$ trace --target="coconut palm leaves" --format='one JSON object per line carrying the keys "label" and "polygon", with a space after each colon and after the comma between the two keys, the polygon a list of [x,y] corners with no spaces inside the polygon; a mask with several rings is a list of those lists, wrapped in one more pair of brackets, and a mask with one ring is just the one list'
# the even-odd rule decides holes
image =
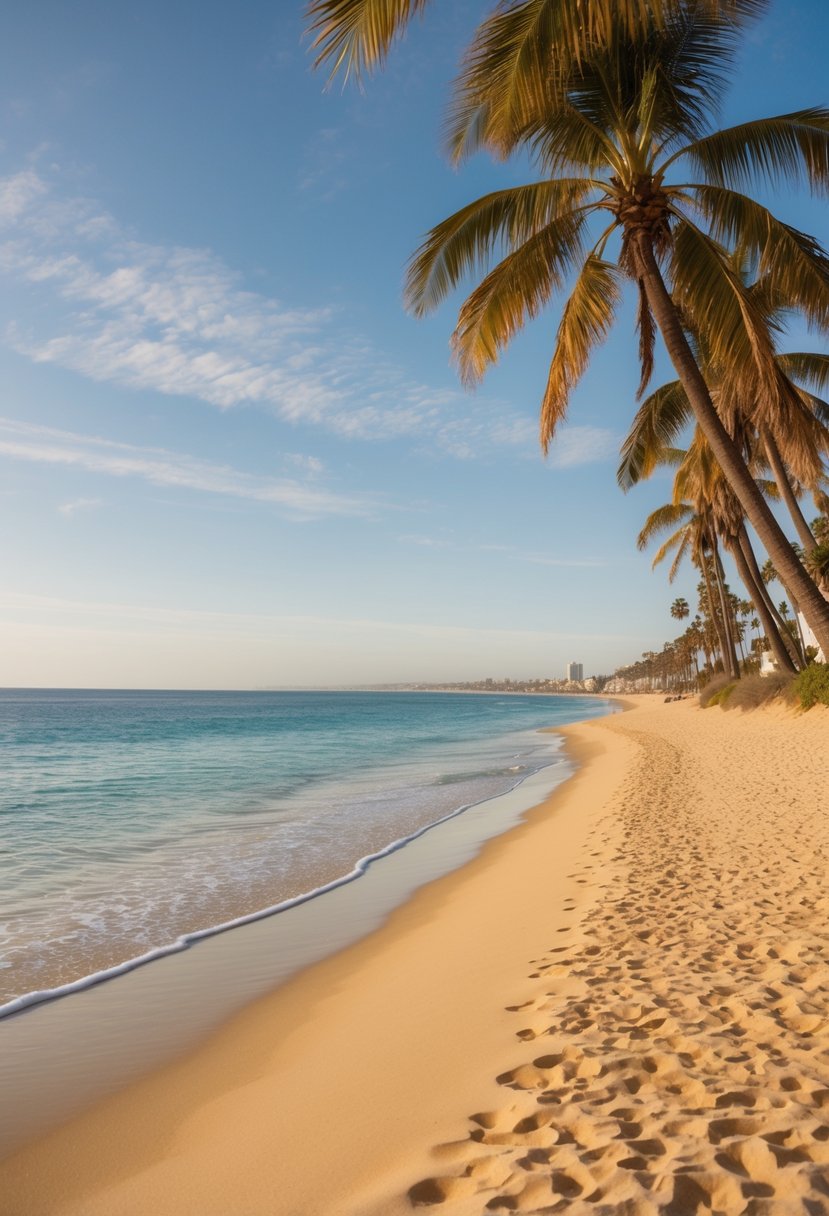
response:
{"label": "coconut palm leaves", "polygon": [[[820,502],[826,477],[823,455],[829,454],[829,406],[787,375],[787,368],[800,379],[824,384],[828,365],[825,356],[800,353],[776,357],[777,382],[772,403],[762,397],[753,376],[742,381],[733,376],[724,388],[718,384],[717,369],[705,360],[705,343],[699,343],[697,351],[721,416],[728,418],[730,431],[741,434],[747,458],[762,459],[773,473],[778,495],[785,502],[807,554],[817,544],[798,502],[803,487],[809,489]],[[644,401],[623,444],[617,479],[624,491],[651,474],[665,449],[674,445],[694,414],[680,381],[673,381],[659,388]],[[814,579],[816,570],[807,562],[807,568]]]}
{"label": "coconut palm leaves", "polygon": [[[480,118],[476,128],[480,143],[501,151],[529,142],[540,166],[555,179],[568,182],[569,199],[563,191],[555,220],[560,226],[568,216],[585,238],[590,216],[604,224],[597,243],[571,244],[559,269],[578,275],[588,259],[602,258],[609,232],[616,228],[622,238],[620,265],[636,278],[642,277],[633,248],[645,233],[656,254],[664,255],[676,305],[709,333],[713,358],[737,366],[755,363],[758,377],[766,376],[774,348],[769,326],[722,243],[739,244],[746,257],[754,257],[769,286],[822,323],[829,315],[829,260],[814,240],[790,228],[746,196],[706,182],[669,184],[664,177],[668,166],[709,141],[696,138],[665,159],[664,150],[682,136],[695,135],[731,51],[732,27],[684,13],[656,32],[644,49],[627,42],[616,52],[595,52],[589,61],[565,65],[560,82],[549,85],[542,103],[527,99],[528,114],[516,129],[498,134]],[[406,296],[415,313],[433,308],[462,279],[478,269],[482,238],[479,227],[466,252],[457,238],[453,240],[454,273],[444,275],[439,292],[429,267],[445,268],[445,223],[432,230],[412,261]],[[812,110],[774,120],[784,130],[788,119],[800,131],[807,126],[812,141],[802,150],[799,167],[818,188],[829,182],[829,111]],[[766,139],[754,150],[743,126],[734,129],[735,159],[740,171],[756,152],[758,176],[763,176],[769,156]],[[521,235],[505,236],[502,226],[494,225],[489,244],[492,258],[502,249],[509,258],[520,248]],[[464,374],[479,375],[480,360],[465,360],[464,325],[459,326],[454,338],[455,353]],[[564,376],[558,389],[557,407],[546,410],[550,418],[560,417],[572,382]],[[509,324],[488,344],[495,357],[514,331]],[[500,94],[492,89],[477,98],[477,106],[491,109]],[[643,89],[652,100],[643,106]],[[524,238],[539,237],[541,227]],[[554,376],[549,391],[557,393]]]}
{"label": "coconut palm leaves", "polygon": [[678,597],[672,602],[670,611],[673,619],[680,620],[687,618],[691,612],[687,600],[683,597]]}
{"label": "coconut palm leaves", "polygon": [[[485,207],[471,228],[454,217],[430,231],[411,263],[406,292],[409,305],[418,314],[433,308],[468,275],[479,273],[482,251],[489,255],[485,277],[462,307],[451,344],[463,379],[476,380],[495,361],[521,324],[540,310],[566,279],[576,284],[561,319],[542,406],[542,443],[546,447],[566,413],[571,394],[595,346],[608,334],[618,304],[620,275],[635,280],[640,296],[640,349],[646,383],[654,328],[661,332],[687,398],[715,458],[778,568],[783,568],[823,645],[829,648],[829,607],[797,560],[747,468],[740,447],[717,412],[688,335],[704,336],[707,359],[725,383],[750,376],[757,399],[774,404],[784,390],[775,361],[775,327],[765,300],[783,300],[823,326],[829,318],[829,259],[815,240],[791,228],[739,190],[748,183],[781,177],[802,178],[817,192],[829,189],[829,109],[813,108],[718,132],[710,131],[710,101],[718,95],[734,49],[734,25],[689,3],[631,35],[618,25],[613,40],[587,48],[580,58],[554,52],[544,81],[523,84],[519,102],[504,109],[501,86],[479,66],[461,76],[453,136],[456,148],[486,147],[498,155],[528,147],[545,180],[567,183],[542,216],[533,205],[538,183],[513,191],[513,201],[527,191],[522,214],[536,217],[529,229],[513,230]],[[745,285],[744,264],[762,275],[762,294]],[[496,52],[479,38],[482,57]],[[682,180],[690,169],[699,180]],[[527,299],[521,304],[523,273]]]}
{"label": "coconut palm leaves", "polygon": [[[552,50],[564,48],[577,57],[594,41],[609,41],[619,24],[630,33],[637,33],[653,20],[659,21],[678,7],[679,0],[593,0],[587,5],[581,0],[504,0],[496,6],[488,36],[499,50],[502,63],[501,88],[511,78],[516,81],[543,73]],[[396,39],[400,37],[411,20],[428,6],[428,0],[310,0],[307,9],[317,64],[328,67],[332,75],[359,76],[383,63]],[[705,7],[735,21],[755,17],[766,7],[766,0],[706,0]]]}

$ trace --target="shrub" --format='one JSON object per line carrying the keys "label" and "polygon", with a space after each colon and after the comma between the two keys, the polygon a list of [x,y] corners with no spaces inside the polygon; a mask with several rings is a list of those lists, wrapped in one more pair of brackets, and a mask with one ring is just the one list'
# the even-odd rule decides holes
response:
{"label": "shrub", "polygon": [[718,705],[725,707],[726,703],[737,686],[737,682],[733,681],[728,683],[713,694],[708,701],[708,706]]}
{"label": "shrub", "polygon": [[794,688],[803,709],[808,709],[819,703],[829,706],[829,664],[823,663],[814,663],[805,668],[795,679]]}
{"label": "shrub", "polygon": [[751,710],[789,693],[794,683],[794,676],[780,672],[774,672],[768,676],[750,675],[743,678],[735,685],[724,705],[726,709],[739,708],[745,710]]}
{"label": "shrub", "polygon": [[733,687],[733,683],[727,675],[723,674],[718,674],[709,679],[702,689],[699,695],[699,703],[702,708],[708,707],[711,704],[719,704],[721,699],[720,695],[725,688]]}

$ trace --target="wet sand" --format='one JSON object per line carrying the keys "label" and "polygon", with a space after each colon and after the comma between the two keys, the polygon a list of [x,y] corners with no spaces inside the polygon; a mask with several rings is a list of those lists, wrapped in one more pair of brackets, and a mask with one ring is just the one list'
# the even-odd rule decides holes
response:
{"label": "wet sand", "polygon": [[162,1216],[398,1216],[420,1203],[450,1214],[561,1211],[636,1214],[829,1212],[829,900],[827,892],[829,713],[770,710],[748,715],[638,697],[632,713],[566,728],[570,748],[583,767],[520,827],[488,843],[475,861],[420,890],[376,932],[248,1007],[190,1056],[139,1082],[0,1164],[0,1211],[5,1216],[138,1216],[151,1211]]}

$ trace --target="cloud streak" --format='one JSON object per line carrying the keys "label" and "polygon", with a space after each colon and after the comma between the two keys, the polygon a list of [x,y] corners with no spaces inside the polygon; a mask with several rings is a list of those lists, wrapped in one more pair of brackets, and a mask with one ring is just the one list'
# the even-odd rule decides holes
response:
{"label": "cloud streak", "polygon": [[342,617],[307,614],[242,613],[97,600],[78,600],[20,592],[0,591],[0,612],[11,619],[19,615],[25,620],[57,618],[58,623],[70,625],[107,619],[127,626],[141,622],[160,627],[186,630],[201,629],[211,632],[269,633],[291,627],[299,634],[306,630],[312,637],[324,632],[364,634],[370,639],[378,630],[393,635],[403,634],[428,639],[497,641],[523,639],[548,642],[551,637],[566,640],[615,639],[626,634],[468,626],[436,622],[429,623],[360,617]]}
{"label": "cloud streak", "polygon": [[102,500],[97,498],[80,498],[58,505],[57,512],[65,517],[70,518],[79,512],[93,510],[103,505]]}
{"label": "cloud streak", "polygon": [[[240,498],[275,506],[296,517],[308,519],[333,515],[372,516],[378,506],[378,499],[369,495],[344,495],[295,479],[270,479],[246,473],[229,466],[158,448],[136,446],[111,440],[0,418],[0,455],[29,462],[78,468],[96,474],[117,477],[138,477],[153,484]],[[98,505],[98,500],[85,498],[59,507],[62,513],[69,515],[82,508]]]}
{"label": "cloud streak", "polygon": [[[210,250],[143,243],[91,200],[61,196],[47,178],[31,168],[0,180],[0,274],[25,287],[38,306],[34,321],[7,329],[7,342],[31,360],[63,367],[94,381],[176,397],[191,397],[223,410],[244,406],[263,409],[291,424],[318,427],[347,438],[372,441],[400,439],[465,460],[507,453],[528,456],[536,452],[536,423],[506,404],[477,398],[473,406],[461,391],[419,383],[360,336],[346,331],[339,316],[327,308],[297,308],[245,288],[240,277]],[[606,458],[612,437],[596,428],[571,427],[563,431],[551,463],[565,468]]]}

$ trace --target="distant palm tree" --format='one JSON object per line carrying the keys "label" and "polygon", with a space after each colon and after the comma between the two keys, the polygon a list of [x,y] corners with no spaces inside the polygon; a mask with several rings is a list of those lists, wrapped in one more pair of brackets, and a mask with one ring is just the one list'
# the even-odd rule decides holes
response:
{"label": "distant palm tree", "polygon": [[[686,519],[685,532],[678,531],[665,542],[654,560],[654,564],[661,560],[669,547],[680,545],[671,573],[672,578],[684,548],[699,530],[702,543],[691,544],[690,552],[705,573],[705,550],[710,551],[713,570],[713,582],[718,594],[722,624],[722,649],[733,674],[738,674],[734,649],[736,643],[742,649],[744,630],[737,616],[740,600],[727,593],[718,544],[720,539],[733,557],[739,574],[761,619],[780,668],[794,673],[796,667],[786,648],[784,637],[787,632],[785,622],[775,618],[774,608],[765,590],[746,530],[740,505],[724,478],[701,432],[697,431],[694,441],[686,452],[667,449],[667,462],[676,466],[673,490],[673,514],[676,519]],[[667,507],[650,515],[638,541],[640,549],[657,530],[666,526],[670,517]]]}
{"label": "distant palm tree", "polygon": [[690,612],[689,606],[687,600],[682,597],[677,597],[673,602],[670,609],[671,615],[674,619],[681,620],[689,616]]}
{"label": "distant palm tree", "polygon": [[761,626],[761,622],[757,616],[752,616],[750,622],[750,626],[755,632],[755,643],[759,644],[761,640],[761,636],[760,632]]}
{"label": "distant palm tree", "polygon": [[710,510],[699,514],[689,502],[675,500],[650,513],[637,539],[637,546],[641,551],[659,534],[674,529],[657,551],[652,563],[654,568],[675,550],[668,577],[671,583],[675,578],[683,558],[687,555],[703,574],[705,607],[713,626],[724,670],[737,679],[739,672],[726,606],[726,594],[718,551],[718,540]]}
{"label": "distant palm tree", "polygon": [[[501,154],[528,148],[544,174],[543,180],[486,195],[433,228],[410,263],[407,302],[418,315],[435,308],[467,273],[477,272],[495,256],[501,258],[462,305],[452,344],[463,380],[476,382],[522,325],[574,276],[575,283],[563,311],[542,406],[542,442],[546,449],[565,414],[571,392],[612,324],[625,276],[638,287],[642,390],[649,376],[656,330],[661,333],[680,381],[713,454],[772,560],[794,593],[825,652],[829,653],[829,605],[796,557],[715,407],[685,331],[704,333],[714,363],[723,368],[753,367],[758,385],[774,381],[774,345],[770,325],[743,282],[723,241],[757,262],[767,288],[821,324],[829,322],[829,259],[816,241],[785,224],[740,189],[757,177],[822,187],[829,179],[829,109],[813,108],[712,132],[708,118],[722,91],[735,42],[733,27],[688,4],[634,38],[619,30],[611,46],[596,46],[580,58],[551,59],[544,85],[522,91],[520,106],[504,107],[499,76],[499,11],[481,25],[460,80],[450,124],[450,142],[458,158],[482,146]],[[616,258],[607,257],[612,235],[622,238]],[[591,218],[603,221],[597,233],[587,232]],[[692,180],[673,177],[682,164]]]}

